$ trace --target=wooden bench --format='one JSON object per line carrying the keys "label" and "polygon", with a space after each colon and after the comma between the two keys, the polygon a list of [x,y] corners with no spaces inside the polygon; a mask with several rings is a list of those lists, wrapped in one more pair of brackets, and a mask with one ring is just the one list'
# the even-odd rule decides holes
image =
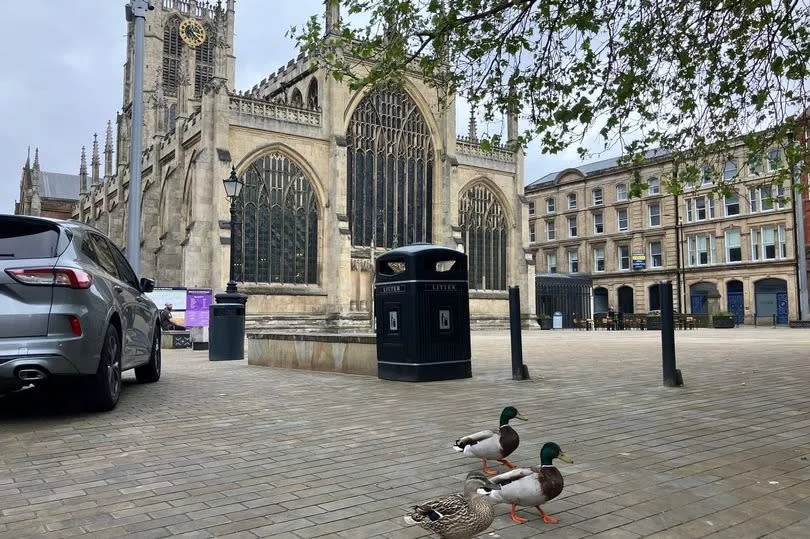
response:
{"label": "wooden bench", "polygon": [[191,348],[192,346],[191,334],[190,330],[161,330],[161,348],[168,349],[178,349]]}

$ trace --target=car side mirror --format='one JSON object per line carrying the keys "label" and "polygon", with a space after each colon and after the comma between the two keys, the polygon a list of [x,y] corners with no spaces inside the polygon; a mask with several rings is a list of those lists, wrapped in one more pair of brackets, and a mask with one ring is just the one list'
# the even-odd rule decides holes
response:
{"label": "car side mirror", "polygon": [[154,280],[146,278],[140,278],[140,287],[142,292],[147,293],[153,292],[155,284]]}

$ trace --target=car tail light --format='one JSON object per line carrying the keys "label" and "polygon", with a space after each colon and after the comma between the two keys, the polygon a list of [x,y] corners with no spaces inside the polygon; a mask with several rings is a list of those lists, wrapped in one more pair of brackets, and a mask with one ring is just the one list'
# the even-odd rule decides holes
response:
{"label": "car tail light", "polygon": [[20,269],[11,269],[5,270],[9,275],[20,283],[28,285],[43,286],[51,285],[56,286],[63,286],[78,289],[85,289],[89,288],[92,282],[92,276],[88,273],[82,270],[71,268],[24,268]]}
{"label": "car tail light", "polygon": [[79,318],[74,315],[68,315],[68,320],[69,320],[72,332],[76,337],[82,337],[82,330]]}

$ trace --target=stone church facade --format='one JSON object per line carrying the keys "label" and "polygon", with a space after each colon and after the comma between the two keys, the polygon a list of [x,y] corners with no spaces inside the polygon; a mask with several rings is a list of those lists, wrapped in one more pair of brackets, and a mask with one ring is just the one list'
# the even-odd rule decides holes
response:
{"label": "stone church facade", "polygon": [[[471,311],[475,323],[505,320],[508,313],[508,285],[519,285],[525,320],[533,318],[534,268],[528,241],[528,206],[523,191],[523,152],[499,148],[484,153],[478,145],[473,121],[466,136],[458,137],[453,99],[441,104],[436,89],[415,78],[408,78],[401,87],[353,92],[301,55],[247,91],[234,91],[235,59],[233,45],[235,12],[233,0],[214,5],[194,0],[161,0],[147,16],[145,41],[144,128],[140,275],[154,277],[160,285],[223,288],[230,274],[230,241],[234,241],[234,267],[240,291],[250,294],[247,307],[252,320],[266,323],[312,319],[367,327],[371,316],[374,257],[391,248],[417,242],[429,242],[462,250],[469,255]],[[129,137],[131,120],[133,27],[130,23],[121,112],[118,116],[115,169],[89,183],[73,210],[73,218],[92,223],[126,249]],[[235,206],[242,224],[230,238],[230,208],[222,183],[234,166],[245,186]],[[338,3],[326,2],[326,40],[339,26]],[[184,39],[184,27],[203,27],[205,39],[199,44]],[[507,117],[509,136],[517,134],[517,116]]]}

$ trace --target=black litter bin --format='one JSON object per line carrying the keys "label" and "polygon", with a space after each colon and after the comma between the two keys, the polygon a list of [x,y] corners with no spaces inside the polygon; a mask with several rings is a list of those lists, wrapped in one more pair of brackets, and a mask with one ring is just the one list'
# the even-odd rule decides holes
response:
{"label": "black litter bin", "polygon": [[220,304],[211,304],[209,314],[209,361],[240,360],[244,359],[245,319],[245,308],[243,304],[224,303]]}
{"label": "black litter bin", "polygon": [[470,326],[467,263],[467,256],[453,249],[427,244],[415,244],[389,251],[377,258],[374,302],[377,343],[378,377],[386,380],[421,382],[471,377]]}

